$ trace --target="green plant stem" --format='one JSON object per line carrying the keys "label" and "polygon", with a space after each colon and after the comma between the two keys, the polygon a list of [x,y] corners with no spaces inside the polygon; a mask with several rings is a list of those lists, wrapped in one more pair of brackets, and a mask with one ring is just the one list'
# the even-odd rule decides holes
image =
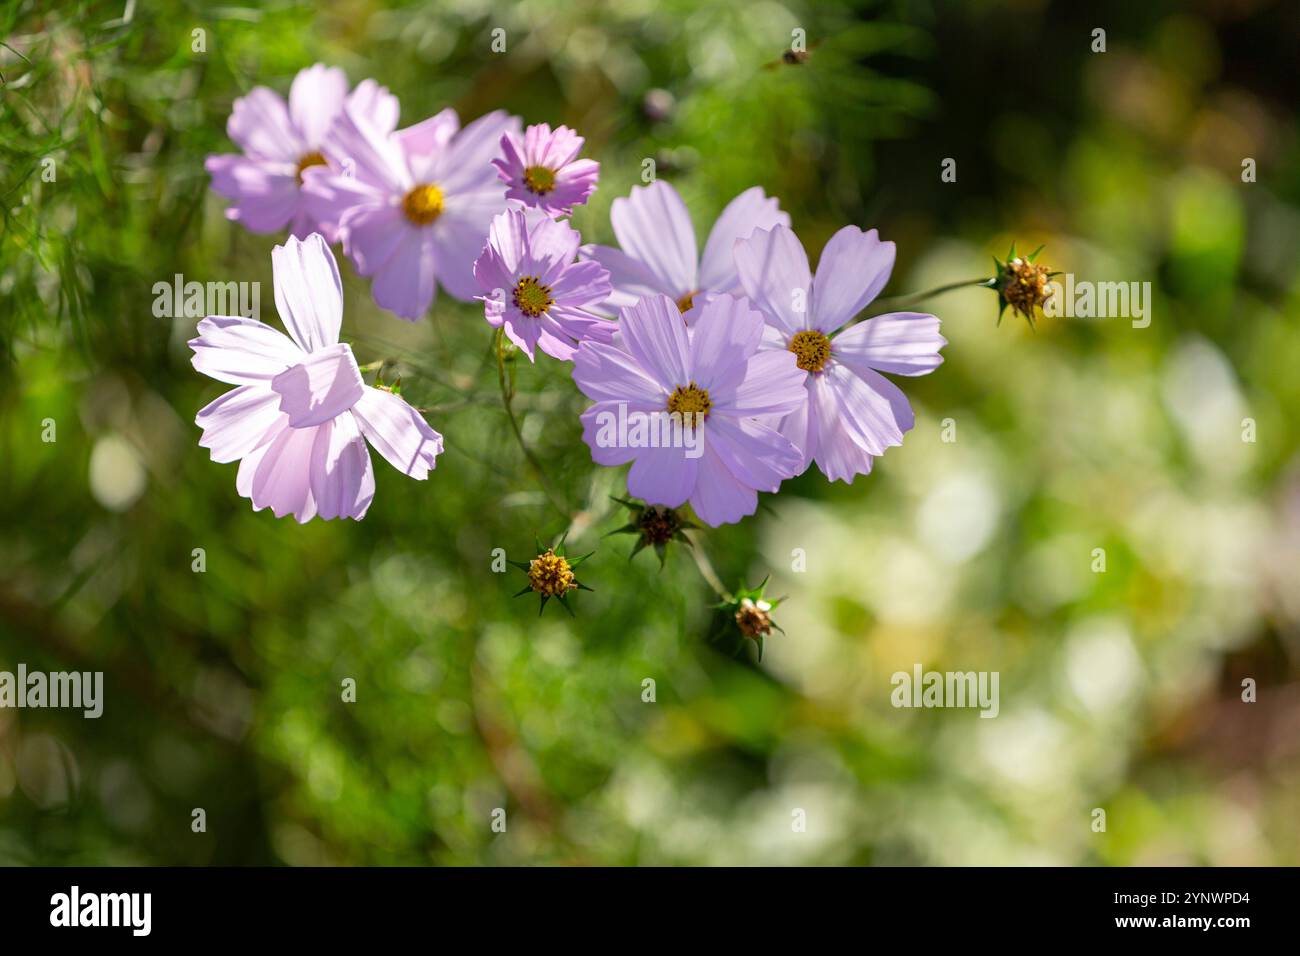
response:
{"label": "green plant stem", "polygon": [[947,284],[931,289],[911,294],[875,300],[868,314],[863,315],[857,322],[888,312],[896,311],[898,307],[918,303],[933,297],[963,288],[982,286],[987,287],[990,279],[986,277]]}
{"label": "green plant stem", "polygon": [[512,405],[514,392],[513,383],[509,381],[505,365],[504,338],[503,332],[498,328],[495,336],[494,347],[496,354],[499,384],[504,408],[515,438],[526,460],[533,471],[548,502],[565,521],[567,525],[573,519],[570,510],[562,504],[559,498],[554,492],[543,465],[526,443]]}
{"label": "green plant stem", "polygon": [[686,533],[691,542],[690,550],[698,569],[705,580],[715,592],[722,601],[732,601],[732,596],[726,589],[703,548],[698,534]]}

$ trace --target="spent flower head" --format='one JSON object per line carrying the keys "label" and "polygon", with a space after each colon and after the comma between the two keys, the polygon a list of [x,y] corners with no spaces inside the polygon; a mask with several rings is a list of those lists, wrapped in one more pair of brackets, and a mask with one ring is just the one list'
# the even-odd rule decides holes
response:
{"label": "spent flower head", "polygon": [[[716,606],[723,620],[724,635],[730,639],[733,647],[743,646],[744,639],[753,641],[761,662],[766,638],[774,630],[784,632],[772,618],[771,613],[784,599],[770,599],[764,593],[769,580],[765,578],[756,588],[741,587],[736,593]],[[739,645],[735,642],[739,635]]]}
{"label": "spent flower head", "polygon": [[613,499],[628,508],[631,513],[629,523],[609,534],[633,534],[637,536],[637,541],[629,556],[629,561],[646,547],[652,547],[658,556],[662,568],[664,564],[668,545],[675,540],[690,547],[691,543],[684,531],[700,527],[686,518],[675,509],[659,505],[648,505],[640,502],[614,497]]}
{"label": "spent flower head", "polygon": [[569,593],[576,590],[593,590],[576,579],[576,568],[594,552],[571,559],[564,554],[564,535],[554,546],[543,549],[537,541],[538,555],[528,562],[508,561],[526,573],[528,584],[513,596],[517,597],[536,592],[540,596],[539,616],[551,598],[555,598],[572,617],[573,611],[567,600]]}
{"label": "spent flower head", "polygon": [[1000,305],[998,319],[999,325],[1008,304],[1015,312],[1024,316],[1031,328],[1034,327],[1034,308],[1042,308],[1053,293],[1050,287],[1050,278],[1060,274],[1034,261],[1044,246],[1025,256],[1016,256],[1014,241],[1005,262],[994,257],[995,275],[987,281],[987,286],[997,291]]}

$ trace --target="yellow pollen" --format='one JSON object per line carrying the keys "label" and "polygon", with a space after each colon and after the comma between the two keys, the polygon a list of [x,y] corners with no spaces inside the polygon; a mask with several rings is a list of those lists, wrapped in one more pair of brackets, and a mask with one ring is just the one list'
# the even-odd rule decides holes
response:
{"label": "yellow pollen", "polygon": [[414,224],[422,226],[429,225],[439,217],[444,209],[444,198],[441,189],[433,184],[425,184],[414,187],[402,200],[402,210],[407,219]]}
{"label": "yellow pollen", "polygon": [[1031,318],[1035,307],[1042,307],[1053,293],[1049,286],[1051,272],[1046,266],[1033,264],[1024,259],[1018,258],[1007,263],[1002,279],[1001,289],[1003,298],[1012,306],[1013,310]]}
{"label": "yellow pollen", "polygon": [[707,417],[712,405],[707,389],[700,388],[692,381],[689,385],[676,387],[669,397],[667,404],[668,411],[672,413],[678,413],[684,416],[698,414]]}
{"label": "yellow pollen", "polygon": [[677,300],[676,305],[680,313],[684,314],[693,307],[693,299],[698,290],[694,290],[687,293]]}
{"label": "yellow pollen", "polygon": [[553,303],[551,287],[541,284],[538,276],[525,276],[518,280],[514,289],[513,298],[514,304],[528,317],[535,318],[547,311]]}
{"label": "yellow pollen", "polygon": [[303,172],[308,168],[314,166],[321,166],[328,165],[326,158],[319,151],[314,151],[303,155],[297,162],[296,175],[297,181],[300,186],[303,182]]}
{"label": "yellow pollen", "polygon": [[553,549],[549,549],[531,561],[527,575],[532,590],[547,597],[563,597],[568,591],[578,588],[575,575],[565,557],[555,554]]}
{"label": "yellow pollen", "polygon": [[800,369],[815,373],[821,372],[831,353],[831,344],[827,336],[817,330],[804,330],[795,334],[789,342],[788,350],[796,355],[796,364]]}
{"label": "yellow pollen", "polygon": [[555,171],[544,166],[530,166],[525,169],[523,175],[524,183],[531,192],[540,195],[545,195],[555,189],[556,179]]}

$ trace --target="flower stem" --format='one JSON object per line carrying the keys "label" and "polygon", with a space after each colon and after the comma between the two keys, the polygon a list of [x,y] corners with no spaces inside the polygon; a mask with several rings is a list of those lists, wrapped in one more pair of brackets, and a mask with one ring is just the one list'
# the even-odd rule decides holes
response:
{"label": "flower stem", "polygon": [[519,423],[512,406],[514,391],[513,383],[507,374],[505,363],[504,338],[502,330],[498,329],[495,336],[494,345],[497,360],[498,376],[503,405],[516,440],[526,460],[537,477],[540,486],[549,503],[566,522],[571,522],[572,516],[570,510],[561,503],[559,497],[554,493],[544,467],[541,462],[527,445],[523,437]]}
{"label": "flower stem", "polygon": [[722,601],[732,601],[732,596],[726,589],[704,550],[698,536],[687,532],[686,534],[692,545],[690,549],[698,569],[705,580],[715,592]]}
{"label": "flower stem", "polygon": [[[952,283],[916,293],[875,300],[869,317],[894,310],[898,307],[917,303],[933,297],[963,288],[979,286],[988,286],[990,279],[987,277]],[[880,306],[886,306],[881,310]]]}

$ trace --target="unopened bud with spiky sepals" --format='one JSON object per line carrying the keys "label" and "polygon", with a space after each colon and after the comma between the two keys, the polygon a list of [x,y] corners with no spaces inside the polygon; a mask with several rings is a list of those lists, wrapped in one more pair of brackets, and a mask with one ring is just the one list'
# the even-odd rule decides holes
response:
{"label": "unopened bud with spiky sepals", "polygon": [[766,638],[774,629],[784,634],[783,630],[772,618],[771,613],[785,598],[769,599],[764,593],[769,579],[765,578],[756,588],[748,589],[743,587],[728,599],[715,606],[727,620],[733,636],[738,632],[741,638],[751,640],[755,643],[759,661],[762,660]]}
{"label": "unopened bud with spiky sepals", "polygon": [[540,596],[539,617],[549,600],[554,597],[572,617],[574,613],[567,599],[570,592],[577,590],[593,590],[577,580],[574,570],[594,552],[570,559],[564,553],[564,542],[567,532],[553,546],[543,549],[540,540],[536,542],[538,555],[527,563],[509,560],[509,563],[525,571],[529,584],[513,596],[518,597],[533,592]]}
{"label": "unopened bud with spiky sepals", "polygon": [[627,507],[631,513],[629,523],[608,534],[634,534],[639,537],[629,556],[629,561],[647,546],[653,547],[663,569],[668,544],[675,540],[689,547],[691,543],[684,532],[699,527],[675,509],[657,505],[648,505],[635,501],[611,496],[613,500]]}
{"label": "unopened bud with spiky sepals", "polygon": [[999,326],[1007,306],[1025,317],[1030,327],[1034,329],[1034,309],[1043,307],[1052,294],[1049,281],[1061,272],[1052,270],[1034,261],[1044,246],[1040,246],[1032,253],[1024,257],[1016,256],[1014,241],[1005,262],[994,257],[995,275],[984,284],[988,287],[997,291],[1000,305],[998,317]]}

